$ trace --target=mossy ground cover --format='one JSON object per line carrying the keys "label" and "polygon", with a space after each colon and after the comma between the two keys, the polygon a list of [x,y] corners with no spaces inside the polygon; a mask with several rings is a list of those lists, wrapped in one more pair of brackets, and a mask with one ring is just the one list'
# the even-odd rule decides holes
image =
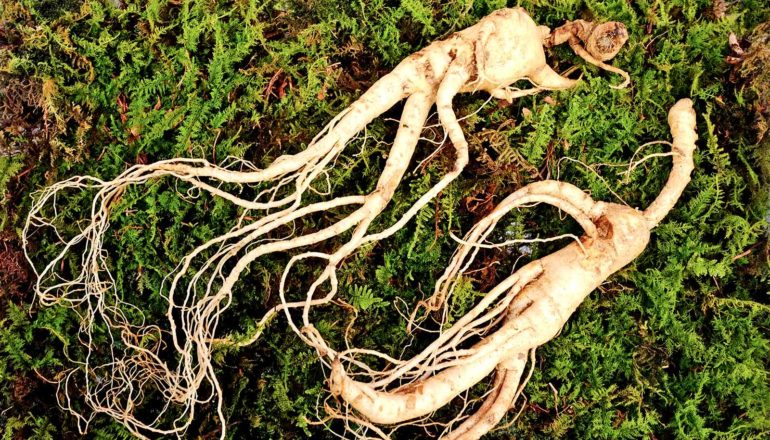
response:
{"label": "mossy ground cover", "polygon": [[[751,31],[770,18],[767,2],[629,1],[520,2],[539,23],[554,27],[569,19],[619,20],[627,24],[631,40],[613,63],[630,72],[634,86],[620,91],[607,87],[620,79],[587,65],[564,47],[548,54],[557,72],[578,64],[583,81],[576,89],[520,99],[507,107],[477,95],[458,96],[454,103],[471,144],[471,163],[463,177],[391,240],[363,248],[340,267],[341,298],[354,307],[327,307],[317,313],[318,328],[327,338],[341,344],[347,325],[356,318],[349,336],[357,345],[397,354],[412,340],[395,308],[413,305],[431,291],[454,247],[450,232],[459,235],[503,197],[527,182],[555,175],[591,192],[595,198],[645,206],[656,196],[670,168],[665,158],[653,160],[626,176],[626,165],[640,144],[667,138],[666,111],[677,98],[691,96],[698,112],[699,148],[693,180],[674,211],[657,230],[646,252],[590,296],[554,341],[539,349],[520,418],[489,438],[766,438],[770,433],[770,272],[768,268],[768,142],[765,135],[768,111],[767,53],[728,62],[730,31],[756,50],[769,39]],[[0,225],[0,426],[3,438],[79,438],[77,420],[56,408],[56,387],[46,382],[68,367],[62,351],[77,352],[77,315],[62,308],[40,308],[31,292],[32,273],[21,257],[18,236],[35,189],[80,173],[111,179],[130,165],[180,156],[221,161],[232,155],[264,166],[280,153],[300,151],[327,122],[405,56],[507,4],[503,1],[248,1],[7,0],[0,5]],[[165,314],[160,282],[187,250],[230,229],[240,212],[220,199],[183,197],[186,188],[164,179],[125,192],[113,217],[107,243],[120,292],[152,318]],[[277,318],[256,346],[217,352],[216,365],[224,388],[229,435],[233,438],[331,438],[329,427],[340,433],[341,425],[315,426],[317,398],[324,393],[323,374],[314,355]],[[330,174],[331,191],[371,191],[396,128],[397,107],[370,125],[366,138],[353,141]],[[266,308],[276,303],[277,279],[289,256],[279,255],[253,263],[239,284],[222,332],[247,335]],[[452,302],[452,313],[460,317],[479,295],[509,273],[514,263],[548,254],[554,245],[482,252],[473,276]],[[391,205],[374,227],[389,224],[452,165],[448,147],[406,177]],[[499,236],[576,232],[554,209],[538,208],[514,213],[499,228]],[[60,220],[73,228],[89,209],[87,194],[71,194],[61,204]],[[188,433],[190,438],[217,438],[219,422],[205,404]],[[101,415],[93,420],[88,435],[95,438],[129,437],[120,425]],[[53,255],[52,237],[38,234],[31,255],[40,262]],[[326,219],[317,217],[296,225],[296,233],[313,230]],[[299,281],[317,271],[310,263],[294,272]],[[435,145],[423,141],[416,159],[428,157]],[[401,433],[404,439],[426,434],[423,430]]]}

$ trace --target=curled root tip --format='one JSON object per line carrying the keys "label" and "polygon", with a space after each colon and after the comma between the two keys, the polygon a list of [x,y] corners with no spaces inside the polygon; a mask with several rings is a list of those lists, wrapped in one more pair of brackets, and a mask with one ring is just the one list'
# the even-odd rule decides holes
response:
{"label": "curled root tip", "polygon": [[618,90],[627,88],[631,83],[630,78],[629,79],[627,72],[625,75],[621,75],[625,77],[625,81],[622,83],[618,85],[610,85],[609,87],[613,89],[617,89]]}

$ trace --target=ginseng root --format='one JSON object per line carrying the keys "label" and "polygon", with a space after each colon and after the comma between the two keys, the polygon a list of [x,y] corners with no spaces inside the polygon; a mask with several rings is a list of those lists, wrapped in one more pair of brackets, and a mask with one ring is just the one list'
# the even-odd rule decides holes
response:
{"label": "ginseng root", "polygon": [[[92,413],[105,413],[117,419],[136,435],[184,435],[199,403],[214,400],[225,436],[222,394],[210,359],[213,342],[237,343],[216,333],[219,320],[231,302],[233,290],[243,271],[256,259],[269,254],[305,249],[350,231],[349,241],[330,253],[305,250],[294,256],[284,270],[280,285],[281,304],[266,312],[252,336],[238,345],[256,342],[268,321],[278,312],[284,311],[291,327],[306,343],[316,348],[326,366],[341,356],[321,338],[310,320],[311,307],[329,303],[337,293],[336,269],[340,262],[363,244],[391,236],[459,176],[468,162],[468,146],[451,103],[457,93],[484,91],[497,98],[509,100],[538,92],[573,87],[576,81],[561,76],[546,64],[544,47],[560,44],[546,27],[539,27],[522,8],[498,10],[473,25],[408,57],[334,118],[301,153],[280,156],[264,170],[240,159],[230,166],[220,166],[201,159],[173,159],[132,167],[111,181],[81,175],[43,189],[32,205],[23,235],[27,249],[32,235],[39,227],[53,228],[62,248],[58,255],[41,266],[28,256],[39,277],[34,288],[41,305],[72,307],[82,316],[81,339],[86,353],[83,359],[70,359],[78,365],[63,376],[60,405],[78,417],[84,430],[93,415],[70,405],[72,389],[81,390]],[[167,277],[163,293],[168,300],[167,323],[131,322],[126,315],[141,315],[141,309],[124,302],[111,274],[103,243],[115,205],[126,187],[169,176],[198,190],[226,200],[240,208],[241,215],[234,229],[193,249]],[[405,100],[397,133],[374,191],[368,194],[343,196],[309,204],[303,202],[304,195],[366,125],[401,100]],[[429,189],[395,224],[379,232],[369,233],[371,223],[386,207],[407,170],[430,110],[434,103],[441,124],[454,149],[456,158],[451,170]],[[95,190],[90,216],[73,238],[64,238],[55,227],[57,198],[63,191]],[[300,301],[287,301],[286,280],[293,265],[306,258],[321,259],[326,266]],[[270,233],[286,230],[299,219],[334,209],[349,210],[343,218],[317,231],[280,240],[266,240]],[[147,421],[136,415],[143,402],[145,389],[157,389],[170,403]],[[94,355],[93,334],[104,327],[114,344],[109,361],[99,364]],[[223,189],[222,184],[253,186],[259,193],[251,200]],[[534,85],[528,90],[513,89],[512,84],[525,79]],[[290,309],[302,309],[302,324],[295,323]],[[171,426],[159,426],[166,413],[175,414]],[[615,39],[616,50],[625,43],[625,37]],[[204,383],[211,393],[198,395]],[[569,41],[582,54],[580,42]],[[64,263],[79,262],[73,269]]]}
{"label": "ginseng root", "polygon": [[[461,242],[448,268],[437,284],[434,295],[424,306],[434,310],[444,307],[459,277],[472,261],[476,251],[503,216],[512,209],[537,203],[550,204],[569,214],[584,228],[584,235],[577,241],[552,254],[527,264],[492,289],[471,311],[445,330],[421,353],[406,361],[395,361],[393,369],[371,373],[373,380],[367,383],[351,379],[347,374],[341,357],[334,363],[329,383],[332,394],[341,398],[367,420],[374,423],[394,425],[426,416],[443,406],[496,370],[498,378],[486,401],[478,411],[446,437],[454,439],[475,439],[487,432],[499,422],[509,409],[520,383],[521,372],[526,353],[554,338],[584,299],[611,275],[633,261],[647,247],[651,231],[673,207],[690,180],[696,139],[694,111],[690,99],[682,99],[671,108],[668,119],[673,139],[673,168],[666,184],[652,204],[644,211],[613,203],[594,201],[588,194],[568,183],[550,180],[532,183],[511,194],[475,225]],[[471,335],[486,335],[469,348],[461,349],[461,343]]]}

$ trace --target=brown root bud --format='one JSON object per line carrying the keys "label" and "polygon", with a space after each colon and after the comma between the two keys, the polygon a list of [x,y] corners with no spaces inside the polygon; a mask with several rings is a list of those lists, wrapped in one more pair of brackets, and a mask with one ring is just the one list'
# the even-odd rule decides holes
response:
{"label": "brown root bud", "polygon": [[630,82],[630,78],[627,72],[610,65],[603,63],[616,56],[628,39],[628,33],[624,24],[619,22],[609,22],[599,25],[583,20],[576,20],[567,23],[557,28],[544,38],[543,45],[548,48],[565,43],[568,43],[575,53],[588,62],[602,69],[619,74],[624,78],[624,82],[617,86],[610,86],[614,88],[625,88]]}
{"label": "brown root bud", "polygon": [[626,26],[620,22],[609,22],[598,25],[584,20],[575,20],[562,25],[545,37],[544,42],[545,47],[551,47],[568,42],[572,45],[582,42],[587,52],[593,57],[601,61],[606,61],[614,58],[629,38]]}
{"label": "brown root bud", "polygon": [[586,40],[584,40],[586,50],[594,57],[602,61],[607,61],[615,57],[628,39],[628,33],[624,24],[619,22],[608,22],[603,24],[595,26]]}

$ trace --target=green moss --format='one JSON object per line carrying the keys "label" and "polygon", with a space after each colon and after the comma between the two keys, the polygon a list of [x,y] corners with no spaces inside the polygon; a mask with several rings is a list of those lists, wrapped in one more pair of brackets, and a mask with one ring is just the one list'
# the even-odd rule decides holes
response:
{"label": "green moss", "polygon": [[[589,66],[564,47],[548,54],[558,71],[577,64],[584,82],[573,90],[522,99],[505,108],[491,104],[462,122],[473,149],[472,164],[459,180],[390,240],[363,248],[340,267],[341,297],[359,309],[350,337],[355,344],[399,355],[410,342],[413,348],[430,340],[427,334],[413,342],[395,308],[411,305],[429,293],[456,245],[448,234],[465,232],[485,207],[477,200],[497,200],[531,180],[557,175],[608,201],[618,196],[633,206],[646,206],[661,188],[670,167],[665,159],[650,161],[627,177],[623,166],[644,142],[669,138],[665,114],[676,99],[691,95],[699,112],[697,170],[678,207],[655,232],[646,253],[592,294],[556,339],[539,350],[525,410],[514,424],[489,438],[759,438],[770,432],[770,336],[767,204],[767,145],[759,147],[751,125],[759,88],[730,82],[732,67],[724,61],[729,31],[742,36],[770,17],[762,0],[730,3],[725,16],[714,18],[708,1],[618,2],[520,2],[539,23],[554,27],[566,20],[583,17],[625,21],[631,41],[613,62],[631,73],[633,87],[622,91],[608,88],[620,79]],[[29,169],[11,188],[13,203],[3,206],[8,229],[20,229],[34,189],[80,173],[112,178],[131,164],[180,156],[222,161],[230,154],[264,165],[281,153],[300,151],[331,118],[409,53],[505,5],[505,1],[443,2],[424,0],[351,2],[274,0],[116,2],[30,1],[12,0],[2,5],[0,71],[22,84],[37,84],[34,118],[20,122],[50,129],[37,148],[17,148],[27,156],[0,159],[0,194],[14,173]],[[164,317],[166,303],[159,292],[163,276],[193,247],[232,228],[239,211],[218,199],[179,197],[188,188],[163,180],[125,191],[115,212],[107,242],[120,292],[150,319]],[[216,358],[232,438],[279,438],[332,437],[323,427],[306,423],[316,418],[316,399],[324,390],[323,371],[316,358],[277,317],[256,346],[219,352]],[[59,438],[76,434],[78,421],[56,407],[55,388],[38,377],[54,377],[67,366],[64,348],[77,357],[77,317],[58,308],[40,308],[30,295],[23,299],[0,297],[0,394],[4,438]],[[398,107],[370,125],[367,140],[353,141],[329,176],[335,193],[366,192],[374,186],[395,129]],[[221,327],[223,333],[249,334],[262,312],[275,303],[277,279],[287,259],[284,255],[256,261],[244,274]],[[374,229],[390,224],[452,165],[446,150],[416,172],[408,175]],[[536,233],[543,236],[577,230],[551,209],[539,208],[510,214],[491,239],[501,241],[506,234]],[[519,253],[515,250],[481,253],[478,264],[496,268],[466,283],[452,305],[452,314],[459,317],[485,287],[509,273]],[[316,311],[317,329],[338,345],[353,315],[343,308],[329,307]],[[69,234],[88,209],[88,194],[70,194],[60,201],[59,222]],[[204,404],[188,434],[191,438],[216,435],[219,423]],[[100,415],[92,421],[90,435],[97,438],[128,437],[124,428]],[[459,116],[472,115],[487,97],[469,94],[454,99]],[[41,262],[54,254],[53,236],[36,235],[33,256]],[[313,230],[341,213],[298,223],[296,233]],[[554,246],[534,246],[521,262],[552,252]],[[295,268],[296,280],[306,279],[318,269],[311,264]],[[433,145],[424,141],[416,154],[418,162],[431,153]],[[601,178],[575,161],[558,161],[565,156],[594,166]],[[421,430],[400,432],[402,439],[425,435]],[[19,393],[17,387],[32,383],[31,392]],[[9,139],[12,146],[26,145],[20,137]]]}

